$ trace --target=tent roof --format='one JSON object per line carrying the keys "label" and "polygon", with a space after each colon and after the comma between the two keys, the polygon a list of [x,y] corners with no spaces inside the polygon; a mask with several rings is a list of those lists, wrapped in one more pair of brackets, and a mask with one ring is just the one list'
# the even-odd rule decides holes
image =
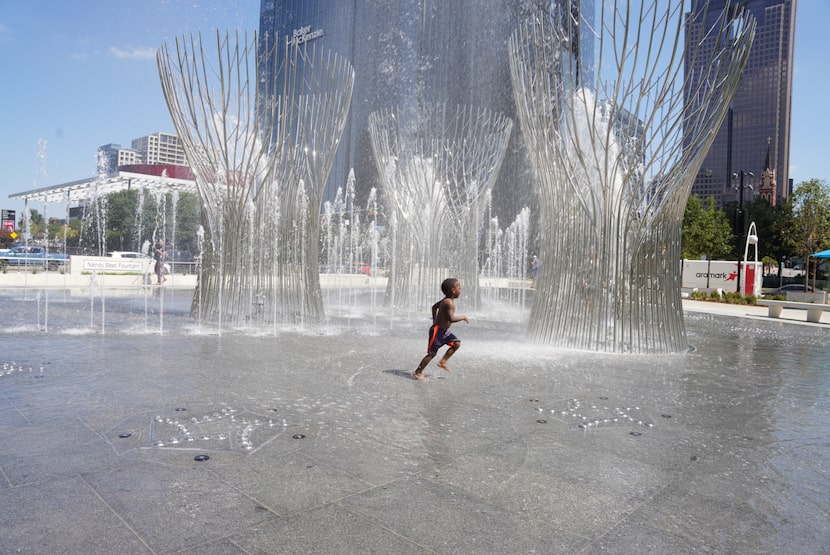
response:
{"label": "tent roof", "polygon": [[114,175],[105,177],[94,177],[9,195],[10,199],[65,203],[77,203],[91,198],[93,194],[105,194],[133,188],[162,189],[166,192],[179,191],[196,192],[195,182],[191,180],[158,176],[140,173],[118,171]]}
{"label": "tent roof", "polygon": [[830,249],[822,251],[815,253],[809,256],[816,258],[830,258]]}

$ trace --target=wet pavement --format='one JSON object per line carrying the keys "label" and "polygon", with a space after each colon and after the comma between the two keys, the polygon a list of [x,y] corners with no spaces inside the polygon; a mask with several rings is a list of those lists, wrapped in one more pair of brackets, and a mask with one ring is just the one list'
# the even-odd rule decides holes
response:
{"label": "wet pavement", "polygon": [[830,348],[830,326],[771,320],[751,310],[687,302],[686,321],[691,352],[664,356],[604,355],[558,350],[525,342],[521,313],[492,310],[471,314],[471,323],[453,326],[463,343],[449,375],[431,364],[426,384],[409,378],[425,348],[427,319],[390,318],[356,306],[334,311],[327,324],[271,330],[220,330],[189,318],[189,293],[151,290],[147,295],[112,296],[103,303],[67,293],[0,292],[0,312],[5,325],[0,344],[0,553],[775,553],[827,553],[830,549]]}

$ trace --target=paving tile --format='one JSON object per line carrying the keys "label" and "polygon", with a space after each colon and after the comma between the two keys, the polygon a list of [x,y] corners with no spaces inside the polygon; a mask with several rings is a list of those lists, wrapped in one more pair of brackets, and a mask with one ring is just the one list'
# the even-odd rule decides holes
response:
{"label": "paving tile", "polygon": [[0,551],[7,553],[84,553],[88,554],[129,553],[151,553],[150,549],[134,531],[120,519],[83,479],[77,476],[59,478],[46,483],[0,490],[0,502],[3,524],[0,528]]}
{"label": "paving tile", "polygon": [[[827,328],[721,315],[697,315],[686,319],[693,351],[668,356],[633,356],[571,352],[525,342],[522,319],[499,321],[480,318],[458,330],[464,342],[451,375],[430,366],[431,381],[419,384],[408,375],[423,354],[423,322],[400,317],[378,323],[359,318],[274,330],[205,330],[187,316],[189,300],[173,298],[162,329],[144,330],[143,300],[126,298],[108,303],[107,330],[88,330],[88,302],[56,303],[50,310],[50,333],[40,333],[22,322],[0,337],[3,359],[37,369],[0,376],[0,551],[95,553],[465,553],[822,552],[830,543],[827,432],[829,420]],[[13,308],[22,302],[0,290],[4,319],[30,316]]]}

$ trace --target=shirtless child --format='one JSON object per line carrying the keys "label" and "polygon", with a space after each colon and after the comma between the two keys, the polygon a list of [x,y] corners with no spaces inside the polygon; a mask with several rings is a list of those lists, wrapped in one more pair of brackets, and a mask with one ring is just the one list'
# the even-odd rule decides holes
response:
{"label": "shirtless child", "polygon": [[461,292],[461,284],[456,278],[449,278],[442,282],[441,289],[446,297],[432,306],[432,314],[433,324],[429,330],[427,354],[422,360],[413,374],[414,379],[425,381],[429,379],[423,375],[423,370],[436,355],[439,348],[446,344],[449,348],[441,359],[436,365],[448,372],[452,372],[447,363],[448,359],[460,348],[460,340],[448,330],[452,323],[463,321],[469,323],[467,316],[455,316],[455,299],[459,297]]}

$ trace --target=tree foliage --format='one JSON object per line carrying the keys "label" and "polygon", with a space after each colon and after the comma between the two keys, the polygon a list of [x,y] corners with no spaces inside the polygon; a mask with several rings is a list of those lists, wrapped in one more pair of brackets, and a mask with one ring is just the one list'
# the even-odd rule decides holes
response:
{"label": "tree foliage", "polygon": [[[169,249],[197,251],[197,233],[200,220],[198,199],[195,194],[187,193],[152,195],[133,190],[125,190],[108,194],[105,201],[89,206],[81,220],[73,220],[69,223],[77,230],[74,234],[71,227],[67,243],[85,254],[96,254],[100,252],[121,251],[144,252],[145,247],[161,237],[168,245]],[[98,229],[101,222],[105,228],[103,249],[99,243],[101,239]]]}
{"label": "tree foliage", "polygon": [[[44,216],[36,209],[31,208],[28,212],[28,230],[25,216],[22,214],[19,220],[17,229],[24,232],[28,232],[28,240],[40,243],[48,243],[50,247],[58,244],[77,245],[81,224],[80,222],[71,220],[67,223],[64,219],[54,216],[50,216],[47,223]],[[9,243],[13,242],[9,239]]]}
{"label": "tree foliage", "polygon": [[830,187],[824,180],[813,179],[799,184],[795,190],[790,201],[791,207],[791,217],[785,231],[785,240],[795,253],[808,260],[810,255],[818,251],[827,249],[830,245]]}
{"label": "tree foliage", "polygon": [[[787,203],[773,207],[766,201],[758,199],[745,204],[746,223],[755,222],[759,241],[758,248],[761,258],[765,265],[778,265],[780,275],[783,261],[792,257],[802,257],[806,259],[811,254],[830,247],[830,188],[823,180],[813,179],[799,184]],[[705,256],[713,258],[743,259],[745,245],[738,245],[737,237],[731,231],[730,219],[737,209],[737,202],[726,204],[721,212],[714,208],[714,201],[711,197],[704,202],[697,197],[690,196],[684,217],[682,235],[682,251],[684,258],[698,258]]]}
{"label": "tree foliage", "polygon": [[28,224],[25,215],[25,211],[21,213],[18,223],[18,229],[28,233],[29,237],[39,239],[43,238],[46,227],[44,216],[36,209],[28,209]]}
{"label": "tree foliage", "polygon": [[724,213],[716,208],[714,197],[709,197],[704,204],[698,197],[691,195],[689,199],[686,208],[683,221],[681,250],[684,259],[699,259],[705,256],[709,259],[716,259],[728,255],[732,248],[731,240],[732,236],[729,222]]}

